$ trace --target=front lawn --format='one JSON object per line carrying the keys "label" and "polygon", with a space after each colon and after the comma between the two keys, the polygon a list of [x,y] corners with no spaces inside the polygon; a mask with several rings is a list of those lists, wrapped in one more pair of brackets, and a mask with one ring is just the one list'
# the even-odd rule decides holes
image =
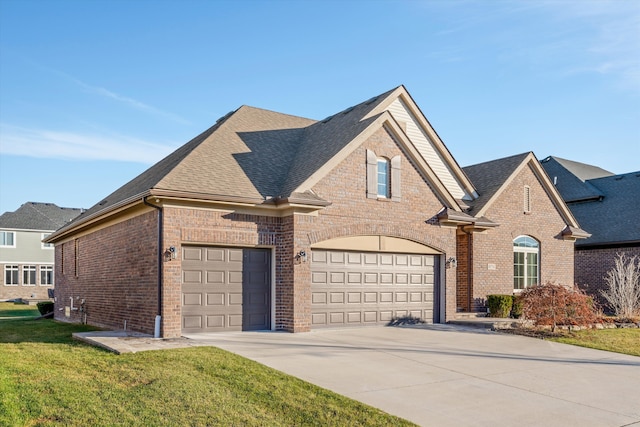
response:
{"label": "front lawn", "polygon": [[15,426],[59,426],[118,425],[137,426],[284,425],[413,425],[406,421],[228,352],[212,347],[200,347],[117,355],[73,341],[70,333],[94,329],[87,326],[61,323],[51,320],[13,320],[0,320],[0,425]]}
{"label": "front lawn", "polygon": [[640,329],[636,328],[631,329],[625,328],[599,330],[591,329],[561,334],[560,336],[549,338],[553,341],[597,349],[627,354],[636,356],[640,356]]}
{"label": "front lawn", "polygon": [[5,302],[0,302],[0,318],[11,317],[35,317],[40,316],[37,306],[33,305],[28,305],[19,303]]}

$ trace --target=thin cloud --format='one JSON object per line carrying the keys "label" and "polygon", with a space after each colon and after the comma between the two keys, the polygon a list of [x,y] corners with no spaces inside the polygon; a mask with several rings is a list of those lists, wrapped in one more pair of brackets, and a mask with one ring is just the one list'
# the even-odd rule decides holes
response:
{"label": "thin cloud", "polygon": [[88,92],[104,97],[115,100],[136,109],[155,115],[166,118],[178,123],[187,125],[191,123],[187,120],[177,115],[159,109],[139,101],[116,93],[107,89],[101,87],[90,85],[74,77],[64,73],[61,73]]}
{"label": "thin cloud", "polygon": [[131,162],[146,164],[153,164],[171,152],[173,148],[164,145],[156,144],[129,137],[105,135],[86,134],[39,129],[31,129],[4,124],[0,124],[0,155],[13,155],[43,158],[50,158],[78,160],[105,160]]}
{"label": "thin cloud", "polygon": [[[470,60],[475,52],[486,46],[494,46],[500,58],[508,61],[516,58],[516,63],[527,63],[540,68],[546,72],[562,76],[577,74],[600,74],[624,88],[640,92],[640,3],[636,1],[544,1],[528,2],[514,1],[480,2],[475,0],[434,3],[441,10],[446,11],[453,16],[436,35],[442,37],[442,45],[445,50],[452,50],[459,46],[458,37],[474,35],[471,44],[466,44],[456,56]],[[497,29],[498,36],[486,31],[485,27]]]}

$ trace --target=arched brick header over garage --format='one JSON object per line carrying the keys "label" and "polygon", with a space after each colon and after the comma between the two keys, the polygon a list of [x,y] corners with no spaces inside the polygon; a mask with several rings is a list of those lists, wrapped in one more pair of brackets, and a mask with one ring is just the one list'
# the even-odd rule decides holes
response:
{"label": "arched brick header over garage", "polygon": [[387,237],[397,239],[402,239],[422,245],[436,252],[424,252],[427,253],[438,253],[443,254],[447,252],[442,248],[450,246],[440,237],[430,235],[423,231],[409,229],[389,223],[382,224],[378,223],[358,223],[360,224],[345,225],[308,233],[309,244],[313,249],[318,243],[340,238],[373,237]]}

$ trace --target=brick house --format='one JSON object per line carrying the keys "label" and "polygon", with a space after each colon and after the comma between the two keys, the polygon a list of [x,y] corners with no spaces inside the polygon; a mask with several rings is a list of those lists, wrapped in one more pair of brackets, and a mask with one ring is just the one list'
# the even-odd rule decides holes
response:
{"label": "brick house", "polygon": [[549,156],[540,162],[555,184],[566,203],[580,223],[591,233],[591,237],[575,242],[575,283],[581,288],[604,303],[599,291],[606,288],[605,276],[614,266],[614,260],[617,254],[640,257],[640,222],[638,222],[637,207],[640,196],[640,171],[617,175],[598,167],[553,156]]}
{"label": "brick house", "polygon": [[0,267],[2,274],[0,281],[0,301],[12,300],[35,301],[49,299],[49,291],[53,289],[55,280],[54,269],[54,248],[52,244],[46,244],[41,241],[57,229],[67,224],[81,213],[80,209],[60,207],[52,203],[27,202],[21,205],[16,211],[3,213],[0,217]]}
{"label": "brick house", "polygon": [[[521,156],[494,189],[480,179],[480,186],[459,166],[404,87],[399,87],[319,121],[243,106],[220,119],[216,124],[110,195],[46,240],[56,245],[56,272],[58,279],[55,317],[60,320],[81,321],[113,328],[127,328],[169,338],[190,332],[238,330],[281,330],[301,332],[317,328],[385,324],[395,318],[416,317],[428,322],[446,322],[458,311],[480,309],[486,292],[513,292],[514,243],[524,239],[523,253],[532,250],[530,241],[539,242],[537,264],[526,266],[532,273],[518,278],[518,284],[535,276],[564,282],[572,276],[572,241],[584,235],[531,152]],[[474,304],[458,303],[463,298],[460,277],[470,277]],[[531,209],[523,215],[523,186],[529,186]],[[493,258],[482,251],[496,247],[505,252]],[[464,239],[472,239],[471,256],[462,249]]]}

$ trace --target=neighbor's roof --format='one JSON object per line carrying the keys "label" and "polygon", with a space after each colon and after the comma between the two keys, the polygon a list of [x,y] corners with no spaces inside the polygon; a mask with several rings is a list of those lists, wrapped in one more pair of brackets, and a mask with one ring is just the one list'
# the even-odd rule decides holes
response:
{"label": "neighbor's roof", "polygon": [[577,242],[575,246],[582,246],[629,243],[640,244],[640,224],[638,210],[640,198],[640,171],[592,179],[587,181],[605,195],[601,200],[597,200],[570,204],[570,208],[582,226],[592,234],[590,238]]}
{"label": "neighbor's roof", "polygon": [[28,202],[21,205],[15,212],[6,212],[0,215],[0,228],[9,229],[37,230],[46,231],[54,231],[69,223],[81,213],[82,209],[60,207],[52,203],[46,203]]}
{"label": "neighbor's roof", "polygon": [[524,153],[516,155],[469,166],[462,169],[473,183],[479,193],[479,197],[475,201],[467,202],[470,206],[468,213],[475,215],[483,209],[522,163],[531,153]]}
{"label": "neighbor's roof", "polygon": [[591,184],[589,180],[613,175],[613,173],[598,167],[556,157],[550,156],[540,162],[565,201],[568,203],[577,201],[598,199],[604,196],[602,192]]}

